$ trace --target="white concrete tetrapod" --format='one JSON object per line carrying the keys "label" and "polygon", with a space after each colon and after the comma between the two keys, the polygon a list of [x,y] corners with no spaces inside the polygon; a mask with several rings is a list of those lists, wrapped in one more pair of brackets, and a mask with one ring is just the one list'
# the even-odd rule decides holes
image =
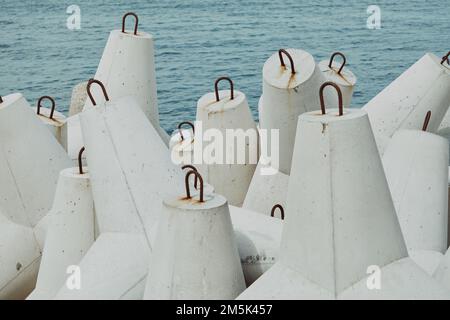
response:
{"label": "white concrete tetrapod", "polygon": [[[67,128],[66,124],[67,118],[61,113],[55,110],[56,106],[55,100],[49,96],[43,96],[38,99],[37,105],[34,109],[38,117],[50,131],[55,137],[65,150],[67,150]],[[50,108],[41,107],[44,100],[49,100],[52,104]]]}
{"label": "white concrete tetrapod", "polygon": [[[164,201],[163,212],[151,258],[144,299],[168,299],[172,300],[187,299],[197,300],[234,299],[245,289],[245,282],[234,235],[227,201],[224,197],[217,194],[205,195],[203,189],[203,180],[199,173],[193,170],[187,173],[185,181],[187,195],[174,198]],[[200,185],[200,191],[193,195],[190,191],[188,179],[192,174],[198,178]]]}
{"label": "white concrete tetrapod", "polygon": [[269,165],[265,165],[266,162],[262,156],[259,161],[243,204],[243,208],[245,208],[266,215],[270,215],[274,204],[277,203],[285,207],[289,177],[289,176],[273,168]]}
{"label": "white concrete tetrapod", "polygon": [[[322,102],[322,112],[312,112],[300,115],[288,192],[286,214],[283,230],[279,261],[241,295],[238,299],[379,299],[450,298],[450,294],[409,258],[376,145],[367,114],[363,110],[348,109],[344,112],[341,101],[339,109],[326,110]],[[326,82],[321,88],[321,97],[325,86],[332,85],[338,92],[340,102],[342,97],[338,85]],[[370,276],[378,277],[381,272],[381,287],[378,291],[377,281],[372,285]],[[372,268],[379,273],[367,275]]]}
{"label": "white concrete tetrapod", "polygon": [[274,265],[277,261],[279,252],[283,222],[279,219],[263,216],[256,212],[232,206],[230,206],[230,212],[233,225],[242,267],[244,274],[247,286],[249,286]]}
{"label": "white concrete tetrapod", "polygon": [[426,250],[439,252],[443,254],[447,251],[448,229],[448,148],[446,140],[439,136],[425,131],[413,130],[399,130],[394,135],[385,151],[383,162],[387,179],[404,237],[408,250]]}
{"label": "white concrete tetrapod", "polygon": [[[132,97],[123,97],[119,99],[109,101],[109,97],[102,83],[97,80],[92,80],[88,85],[89,98],[94,106],[87,109],[80,114],[80,118],[88,165],[96,211],[96,215],[100,232],[145,233],[149,246],[151,243],[152,231],[155,227],[161,213],[162,199],[172,194],[179,194],[181,188],[177,182],[181,179],[183,175],[179,167],[172,163],[167,147],[162,141],[153,126],[144,115],[136,100]],[[106,99],[104,103],[97,104],[90,90],[94,83],[101,87]]]}
{"label": "white concrete tetrapod", "polygon": [[2,179],[0,186],[0,207],[5,215],[14,222],[33,227],[47,214],[51,207],[60,170],[70,167],[70,161],[65,151],[48,129],[36,116],[26,100],[21,94],[12,94],[2,98],[0,105],[0,175]]}
{"label": "white concrete tetrapod", "polygon": [[89,175],[84,167],[80,167],[66,169],[61,171],[56,193],[53,207],[50,213],[51,217],[50,223],[48,228],[37,281],[36,288],[27,299],[42,300],[53,299],[59,290],[65,283],[68,277],[68,272],[71,266],[78,265],[81,260],[95,241],[94,224],[94,206],[89,179]]}
{"label": "white concrete tetrapod", "polygon": [[25,299],[35,286],[39,267],[39,263],[41,255],[40,249],[31,228],[13,222],[0,213],[0,300],[9,299]]}
{"label": "white concrete tetrapod", "polygon": [[144,290],[150,256],[150,251],[148,247],[146,238],[142,235],[137,234],[111,233],[106,232],[100,235],[83,258],[78,265],[79,268],[74,268],[71,274],[67,275],[67,281],[60,289],[54,299],[59,300],[124,300],[129,299],[138,300],[142,299]]}
{"label": "white concrete tetrapod", "polygon": [[[221,77],[215,81],[215,92],[208,93],[199,99],[197,106],[197,117],[194,147],[194,164],[198,167],[199,171],[205,173],[208,182],[215,187],[216,192],[226,197],[230,204],[238,206],[242,205],[256,167],[258,158],[258,132],[250,111],[245,94],[234,89],[232,80],[227,77]],[[221,80],[229,81],[230,90],[223,90],[219,92],[218,85]],[[202,159],[198,161],[196,153],[200,153]]]}
{"label": "white concrete tetrapod", "polygon": [[450,67],[441,63],[441,60],[432,53],[427,53],[413,65],[364,106],[363,109],[368,113],[380,153],[383,154],[386,147],[390,139],[397,130],[402,129],[415,129],[420,130],[423,122],[423,116],[430,109],[434,117],[430,120],[429,129],[430,132],[436,132],[450,104]]}
{"label": "white concrete tetrapod", "polygon": [[[345,66],[347,61],[345,55],[340,52],[336,52],[331,55],[330,60],[325,60],[320,62],[319,65],[320,71],[325,75],[325,80],[333,82],[337,84],[341,90],[343,98],[343,105],[346,109],[351,106],[351,102],[355,86],[356,86],[357,78],[349,68]],[[334,60],[338,56],[342,57],[342,62],[333,64]],[[326,101],[327,105],[333,105],[333,100],[329,101]]]}
{"label": "white concrete tetrapod", "polygon": [[[298,116],[305,112],[319,109],[320,106],[317,92],[322,84],[326,81],[324,75],[316,64],[312,55],[305,51],[297,49],[280,49],[277,53],[273,54],[265,63],[263,69],[263,90],[262,97],[259,104],[259,112],[260,128],[267,130],[279,130],[279,141],[269,141],[269,147],[272,151],[279,146],[279,168],[281,172],[288,175],[290,174],[293,149],[295,140]],[[289,63],[285,63],[285,58],[288,58]]]}
{"label": "white concrete tetrapod", "polygon": [[87,98],[87,93],[86,88],[88,83],[87,81],[83,81],[75,86],[72,91],[71,100],[69,108],[69,117],[75,116],[76,115],[82,111],[86,102]]}
{"label": "white concrete tetrapod", "polygon": [[[138,18],[136,14],[129,12],[122,17],[122,30],[113,30],[110,34],[94,78],[101,81],[105,86],[112,100],[126,96],[131,96],[135,97],[139,106],[166,143],[168,141],[167,134],[160,126],[157,99],[157,93],[156,78],[154,56],[154,41],[152,35],[138,30]],[[134,32],[126,32],[125,27],[126,19],[131,16],[135,18]],[[93,91],[94,95],[100,97],[102,93],[94,87]],[[85,108],[92,106],[91,101],[87,98]]]}

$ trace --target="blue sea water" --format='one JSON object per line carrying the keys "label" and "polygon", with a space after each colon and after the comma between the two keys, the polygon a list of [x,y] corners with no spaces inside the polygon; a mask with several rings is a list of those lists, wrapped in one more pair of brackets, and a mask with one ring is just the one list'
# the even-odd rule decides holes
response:
{"label": "blue sea water", "polygon": [[[12,1],[0,0],[0,94],[21,91],[33,105],[41,95],[50,95],[56,98],[58,111],[67,111],[73,86],[94,75],[110,30],[120,28],[122,15],[130,10],[136,12],[140,19],[140,30],[152,33],[155,39],[158,97],[162,127],[171,132],[179,121],[195,119],[196,101],[205,93],[212,90],[215,78],[228,74],[234,81],[237,89],[246,93],[255,118],[257,118],[257,102],[261,92],[263,62],[276,50],[287,47],[301,48],[313,54],[317,61],[327,59],[332,52],[341,51],[346,54],[349,66],[359,79],[354,97],[354,107],[362,106],[426,52],[433,52],[440,56],[450,50],[450,0],[418,0],[376,1],[338,0],[332,1],[270,0],[226,1],[200,0],[166,1],[144,0],[128,1],[70,0]],[[66,8],[71,5],[78,5],[81,10],[81,30],[72,31],[66,27]],[[379,5],[381,12],[381,30],[369,30],[366,25],[368,5]]]}

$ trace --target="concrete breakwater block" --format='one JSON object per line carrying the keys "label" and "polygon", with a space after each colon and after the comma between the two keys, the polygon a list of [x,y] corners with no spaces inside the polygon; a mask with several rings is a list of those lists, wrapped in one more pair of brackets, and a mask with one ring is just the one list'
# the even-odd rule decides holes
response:
{"label": "concrete breakwater block", "polygon": [[230,206],[229,208],[234,230],[241,262],[247,286],[249,286],[274,265],[278,259],[280,246],[283,222],[279,219],[274,219],[246,209]]}
{"label": "concrete breakwater block", "polygon": [[[383,162],[387,179],[407,247],[412,257],[417,257],[417,262],[428,270],[433,271],[437,265],[435,261],[447,251],[448,233],[448,142],[443,138],[437,135],[423,131],[413,130],[400,130],[395,133],[390,142],[383,157]],[[435,256],[430,252],[436,252]],[[425,259],[428,255],[429,259]]]}
{"label": "concrete breakwater block", "polygon": [[[203,185],[203,180],[197,171],[192,170],[186,174],[186,196],[181,195],[164,201],[163,212],[159,226],[150,264],[145,294],[145,299],[194,299],[235,299],[245,288],[244,277],[240,261],[227,201],[223,196],[216,194],[204,194]],[[191,175],[197,176],[200,181],[199,191],[194,194],[190,192],[188,180]]]}
{"label": "concrete breakwater block", "polygon": [[[138,16],[132,13],[128,13],[122,17],[122,30],[115,30],[111,31],[96,72],[94,78],[101,81],[105,86],[112,100],[126,96],[133,96],[147,118],[155,128],[167,146],[169,136],[160,126],[158,109],[156,78],[154,56],[154,40],[152,35],[142,31],[138,31]],[[125,23],[127,18],[131,18],[135,21],[135,26],[134,30],[130,32],[125,29]],[[93,88],[94,95],[100,98],[101,94],[98,88]],[[85,108],[92,106],[91,101],[87,98]]]}
{"label": "concrete breakwater block", "polygon": [[431,53],[427,53],[420,59],[364,106],[363,109],[368,113],[380,153],[383,154],[386,147],[390,139],[397,130],[402,129],[413,129],[420,130],[422,127],[424,115],[430,110],[433,116],[429,124],[429,132],[436,132],[444,117],[450,104],[450,68],[444,64],[441,64],[442,59]]}
{"label": "concrete breakwater block", "polygon": [[40,249],[33,232],[31,228],[13,222],[1,213],[0,214],[0,299],[25,299],[34,288],[38,272],[41,254]]}
{"label": "concrete breakwater block", "polygon": [[[211,132],[216,129],[226,140],[217,148],[223,148],[215,152],[224,156],[216,162],[209,159],[198,165],[199,171],[203,173],[207,179],[208,183],[214,186],[216,192],[226,197],[230,204],[238,206],[242,206],[256,166],[258,158],[258,132],[250,111],[245,94],[234,89],[233,82],[228,77],[223,77],[216,80],[215,85],[215,92],[211,92],[206,94],[200,98],[197,104],[197,122],[202,124],[202,128],[201,132]],[[228,130],[233,130],[237,134],[249,134],[249,139],[245,141],[242,148],[238,142],[229,147],[229,143],[234,142],[234,136],[230,142],[227,133]],[[203,158],[210,155],[209,150],[210,145],[205,142],[201,144]],[[228,81],[230,85],[230,90],[218,90],[219,82],[223,80]],[[195,139],[204,139],[197,133]],[[215,153],[214,157],[220,158]],[[241,155],[244,158],[239,161]],[[241,140],[238,136],[237,140]]]}
{"label": "concrete breakwater block", "polygon": [[[326,81],[330,81],[337,84],[342,92],[343,100],[343,105],[345,109],[351,106],[351,102],[353,95],[354,90],[357,82],[357,78],[354,74],[346,65],[347,60],[343,53],[339,52],[336,52],[331,55],[330,60],[324,60],[319,63],[319,67],[321,71],[324,75]],[[337,102],[332,100],[330,101],[326,101],[326,104],[331,106]],[[339,63],[334,61],[336,57],[340,57],[343,60]],[[332,99],[336,99],[333,96]]]}
{"label": "concrete breakwater block", "polygon": [[[55,110],[56,104],[53,98],[48,96],[44,96],[39,99],[37,103],[37,107],[32,109],[36,112],[38,117],[50,131],[54,135],[58,142],[62,145],[65,150],[67,150],[67,128],[66,124],[67,118],[61,113]],[[52,105],[51,108],[42,107],[43,101],[49,99]]]}
{"label": "concrete breakwater block", "polygon": [[[300,114],[321,108],[318,93],[319,88],[326,80],[324,75],[316,64],[312,55],[305,51],[298,49],[280,49],[278,52],[273,54],[265,63],[263,69],[263,92],[259,104],[259,112],[260,128],[269,130],[274,129],[279,130],[279,141],[272,142],[278,144],[280,157],[279,164],[279,170],[283,173],[289,175],[291,170],[291,163],[297,127],[297,119]],[[325,93],[327,101],[332,101],[333,97]],[[270,142],[269,150],[273,150]]]}
{"label": "concrete breakwater block", "polygon": [[95,229],[94,222],[95,218],[94,207],[87,168],[79,167],[66,169],[61,171],[54,202],[52,209],[49,213],[50,219],[45,241],[36,287],[34,291],[28,298],[33,300],[52,299],[66,282],[68,276],[67,272],[71,266],[78,264],[95,241]]}
{"label": "concrete breakwater block", "polygon": [[[362,110],[343,110],[343,108],[328,110],[322,104],[322,112],[310,112],[299,117],[297,135],[287,200],[286,217],[284,224],[279,261],[241,295],[240,299],[450,299],[450,293],[409,258],[376,145],[367,114]],[[381,286],[379,290],[372,290],[369,281],[368,271],[373,268],[381,273]],[[339,94],[338,85],[326,84],[334,86]]]}
{"label": "concrete breakwater block", "polygon": [[[145,234],[150,248],[154,229],[159,219],[162,206],[161,202],[163,198],[172,194],[177,194],[177,190],[181,190],[182,173],[180,169],[172,163],[168,150],[153,126],[144,115],[136,100],[132,97],[123,97],[119,99],[110,101],[106,93],[107,101],[86,109],[80,116],[84,142],[86,146],[86,154],[100,233],[105,232],[140,233]],[[96,82],[100,87],[102,82]]]}
{"label": "concrete breakwater block", "polygon": [[34,227],[50,210],[53,200],[59,173],[63,169],[72,165],[65,151],[45,125],[38,119],[26,100],[20,93],[4,96],[0,105],[0,175],[3,181],[0,185],[0,207],[6,217],[17,223],[27,226]]}

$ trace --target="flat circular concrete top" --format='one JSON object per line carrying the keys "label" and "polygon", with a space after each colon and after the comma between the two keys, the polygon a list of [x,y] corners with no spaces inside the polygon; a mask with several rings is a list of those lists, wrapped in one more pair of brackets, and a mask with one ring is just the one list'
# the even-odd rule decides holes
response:
{"label": "flat circular concrete top", "polygon": [[19,93],[14,93],[6,96],[2,96],[3,103],[0,103],[0,109],[6,108],[7,107],[13,104],[23,98],[23,95]]}
{"label": "flat circular concrete top", "polygon": [[114,30],[110,33],[123,38],[129,38],[140,39],[153,40],[153,35],[148,33],[144,32],[138,30],[137,35],[134,35],[134,29],[126,29],[124,34],[122,31],[123,30]]}
{"label": "flat circular concrete top", "polygon": [[332,109],[326,109],[326,114],[322,116],[321,110],[318,110],[305,113],[299,116],[299,120],[303,121],[312,122],[318,122],[325,123],[350,120],[365,117],[367,117],[367,113],[362,109],[358,109],[344,108],[342,116],[339,116],[339,111],[336,107]]}
{"label": "flat circular concrete top", "polygon": [[218,113],[223,112],[237,108],[242,105],[246,99],[245,94],[239,91],[234,90],[234,98],[235,99],[231,100],[231,94],[230,90],[219,90],[219,96],[220,100],[216,101],[215,93],[211,92],[204,95],[198,100],[198,107],[204,109],[209,113]]}
{"label": "flat circular concrete top", "polygon": [[343,63],[338,62],[334,62],[331,69],[329,66],[329,60],[324,60],[319,63],[319,67],[321,71],[326,77],[327,81],[331,81],[341,86],[348,86],[350,87],[355,85],[357,81],[356,77],[350,69],[346,67],[344,67],[340,75],[338,71]]}
{"label": "flat circular concrete top", "polygon": [[286,67],[282,67],[280,61],[278,52],[274,53],[265,63],[263,69],[263,78],[265,82],[274,87],[281,89],[288,89],[297,87],[308,80],[313,75],[316,65],[313,56],[307,52],[299,49],[285,49],[292,57],[296,73],[292,75],[289,58],[283,54],[282,56]]}
{"label": "flat circular concrete top", "polygon": [[[46,124],[50,124],[58,127],[64,125],[67,119],[64,115],[56,110],[54,111],[52,120],[49,117],[51,112],[50,108],[41,107],[40,110],[40,114],[38,115],[36,114],[39,118],[42,121]],[[33,109],[35,113],[37,112],[37,108],[33,106]]]}
{"label": "flat circular concrete top", "polygon": [[80,174],[79,172],[79,168],[77,167],[70,167],[72,168],[67,168],[62,170],[60,173],[60,175],[65,177],[77,179],[89,179],[88,167],[83,167],[83,174]]}
{"label": "flat circular concrete top", "polygon": [[218,194],[212,194],[204,193],[204,202],[199,202],[199,193],[195,191],[195,194],[192,190],[191,193],[192,199],[186,199],[184,195],[178,198],[173,198],[168,200],[164,200],[163,204],[168,207],[189,211],[205,210],[218,208],[224,206],[227,202],[226,198]]}
{"label": "flat circular concrete top", "polygon": [[184,140],[181,139],[180,131],[176,130],[175,132],[171,137],[169,143],[169,147],[172,148],[176,147],[179,148],[177,151],[182,151],[184,152],[193,151],[194,147],[194,136],[192,132],[192,130],[186,129],[181,129],[181,130],[183,134]]}

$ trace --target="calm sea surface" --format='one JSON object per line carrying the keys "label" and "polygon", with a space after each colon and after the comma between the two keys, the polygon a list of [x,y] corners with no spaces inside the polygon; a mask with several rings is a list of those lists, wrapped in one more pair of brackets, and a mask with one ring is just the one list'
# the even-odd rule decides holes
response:
{"label": "calm sea surface", "polygon": [[[362,106],[426,52],[431,51],[442,57],[450,48],[450,0],[417,1],[413,0],[365,2],[353,0],[319,1],[283,0],[277,1],[219,1],[205,0],[165,1],[50,1],[0,1],[0,93],[4,95],[14,91],[21,91],[33,105],[41,95],[51,95],[57,98],[58,111],[68,111],[72,87],[94,75],[110,30],[121,28],[121,16],[128,11],[135,11],[140,17],[140,30],[152,33],[155,39],[158,97],[162,126],[170,132],[180,120],[194,120],[197,99],[212,89],[214,80],[221,75],[229,75],[234,81],[237,89],[246,93],[256,119],[257,102],[261,92],[261,74],[264,61],[279,48],[292,47],[307,50],[319,61],[328,58],[331,53],[339,50],[347,55],[349,66],[358,78],[353,107]],[[381,30],[370,30],[366,27],[367,7],[376,3],[381,9]],[[81,10],[81,30],[69,31],[66,26],[68,5],[78,5]]]}

